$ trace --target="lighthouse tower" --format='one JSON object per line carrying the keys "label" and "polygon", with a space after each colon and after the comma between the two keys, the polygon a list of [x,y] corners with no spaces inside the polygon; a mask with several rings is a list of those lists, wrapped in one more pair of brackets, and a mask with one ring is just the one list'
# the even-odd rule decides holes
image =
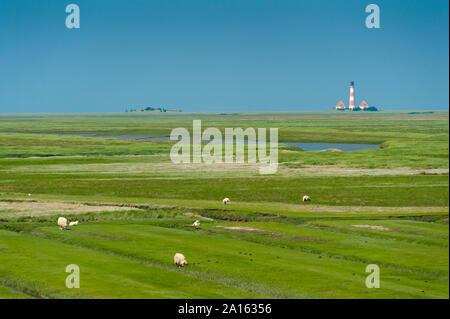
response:
{"label": "lighthouse tower", "polygon": [[350,92],[349,105],[349,109],[352,110],[355,108],[354,95],[354,81],[351,81],[350,84]]}

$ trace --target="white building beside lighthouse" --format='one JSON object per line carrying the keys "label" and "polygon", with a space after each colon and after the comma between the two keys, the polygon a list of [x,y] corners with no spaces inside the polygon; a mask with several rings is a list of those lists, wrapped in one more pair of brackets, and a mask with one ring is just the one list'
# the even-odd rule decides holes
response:
{"label": "white building beside lighthouse", "polygon": [[335,106],[336,110],[345,110],[346,106],[345,105],[342,101],[339,101],[336,106],[336,108]]}

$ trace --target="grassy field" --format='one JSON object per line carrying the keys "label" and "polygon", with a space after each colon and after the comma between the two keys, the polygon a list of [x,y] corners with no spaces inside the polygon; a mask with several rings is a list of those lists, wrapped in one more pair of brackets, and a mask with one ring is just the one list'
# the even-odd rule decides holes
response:
{"label": "grassy field", "polygon": [[[281,113],[72,114],[0,115],[0,298],[449,298],[449,241],[448,112],[420,113],[397,112],[311,113]],[[310,152],[280,144],[278,172],[272,175],[260,175],[254,165],[173,164],[168,154],[174,142],[125,140],[79,136],[83,133],[110,136],[169,136],[172,129],[178,127],[192,128],[192,119],[202,119],[202,128],[217,127],[222,131],[227,127],[278,127],[280,142],[322,142],[379,144],[382,148],[349,152]],[[381,269],[381,288],[366,289],[366,267],[376,263]],[[80,289],[67,289],[65,266],[76,263],[80,268]],[[65,231],[59,230],[55,221],[60,215],[81,223]],[[182,251],[190,264],[178,269],[173,263],[173,254]],[[312,197],[312,202],[303,203],[300,199],[305,193]],[[223,197],[231,198],[231,205],[222,205]],[[202,222],[198,229],[191,226],[196,219]]]}

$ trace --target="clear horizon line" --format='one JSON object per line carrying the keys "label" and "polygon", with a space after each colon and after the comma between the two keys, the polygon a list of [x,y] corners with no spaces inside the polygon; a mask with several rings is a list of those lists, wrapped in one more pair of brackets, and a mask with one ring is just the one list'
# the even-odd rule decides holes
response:
{"label": "clear horizon line", "polygon": [[[187,113],[265,113],[286,113],[290,112],[307,113],[312,113],[331,112],[336,111],[334,107],[329,109],[323,110],[264,110],[256,111],[252,110],[246,111],[181,111],[183,112],[175,111],[162,112],[152,111],[137,111],[133,112],[117,111],[106,112],[102,111],[82,112],[20,112],[9,112],[5,113],[1,112],[0,115],[14,115],[19,114],[24,115],[33,114],[119,114],[123,113],[124,114],[160,114]],[[441,109],[437,108],[433,108],[423,109],[419,108],[409,109],[385,109],[377,108],[380,110],[377,112],[409,112],[413,111],[432,112],[450,112],[448,108]],[[362,112],[368,112],[366,111],[359,111]]]}

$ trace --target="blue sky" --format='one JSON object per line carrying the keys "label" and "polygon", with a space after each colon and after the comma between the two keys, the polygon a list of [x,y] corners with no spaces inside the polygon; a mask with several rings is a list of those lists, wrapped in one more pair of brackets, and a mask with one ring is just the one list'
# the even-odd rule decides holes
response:
{"label": "blue sky", "polygon": [[[347,106],[349,80],[355,80],[355,97],[358,104],[363,100],[387,110],[447,109],[449,104],[449,41],[449,1],[388,0],[348,1],[254,0],[47,0],[1,0],[0,5],[0,113],[31,112],[111,112],[122,111],[129,106],[162,106],[190,111],[227,111],[328,110],[342,99]],[[381,29],[365,28],[365,6],[374,2],[381,8]],[[81,29],[65,28],[65,6],[71,3],[79,4],[81,14]]]}

